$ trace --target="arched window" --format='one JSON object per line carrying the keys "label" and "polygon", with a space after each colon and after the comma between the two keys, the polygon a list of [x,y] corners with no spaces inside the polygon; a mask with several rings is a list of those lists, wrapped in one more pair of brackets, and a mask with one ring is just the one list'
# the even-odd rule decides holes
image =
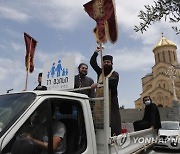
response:
{"label": "arched window", "polygon": [[166,88],[165,82],[164,84],[163,82],[163,87]]}
{"label": "arched window", "polygon": [[158,63],[157,54],[155,56],[155,63]]}
{"label": "arched window", "polygon": [[163,59],[164,63],[165,61],[165,55],[164,51],[162,51]]}
{"label": "arched window", "polygon": [[169,50],[168,49],[169,60],[171,63],[171,54]]}
{"label": "arched window", "polygon": [[176,56],[175,51],[173,51],[174,57],[174,61],[176,61]]}
{"label": "arched window", "polygon": [[160,62],[160,56],[158,52],[158,62]]}

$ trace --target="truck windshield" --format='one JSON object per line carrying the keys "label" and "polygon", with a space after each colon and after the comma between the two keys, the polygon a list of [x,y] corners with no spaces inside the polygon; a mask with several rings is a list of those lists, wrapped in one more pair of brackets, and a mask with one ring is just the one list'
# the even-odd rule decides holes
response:
{"label": "truck windshield", "polygon": [[34,93],[16,93],[18,94],[1,95],[0,96],[0,136],[2,135],[1,133],[10,126],[13,121],[17,119],[28,106],[35,100],[36,96]]}

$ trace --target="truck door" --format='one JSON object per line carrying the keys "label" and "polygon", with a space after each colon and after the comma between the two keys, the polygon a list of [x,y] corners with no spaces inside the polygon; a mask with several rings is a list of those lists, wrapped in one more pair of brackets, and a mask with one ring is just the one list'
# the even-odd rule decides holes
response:
{"label": "truck door", "polygon": [[[61,98],[49,97],[42,102],[30,116],[28,116],[26,121],[22,123],[21,127],[16,131],[14,136],[5,147],[0,154],[6,154],[12,152],[12,154],[21,154],[20,149],[25,153],[28,154],[28,152],[33,151],[33,154],[40,153],[44,150],[46,153],[51,154],[53,153],[53,144],[54,136],[63,135],[61,130],[54,134],[54,128],[52,127],[54,122],[57,124],[60,122],[64,124],[66,131],[66,135],[65,133],[61,140],[66,142],[66,154],[76,154],[87,153],[88,149],[87,142],[87,133],[86,131],[84,115],[81,102],[76,100]],[[37,145],[37,140],[42,143],[42,142],[48,144],[48,148],[41,148],[41,146]],[[28,142],[32,140],[34,142]],[[39,112],[46,112],[42,113]],[[26,114],[24,117],[25,118]]]}

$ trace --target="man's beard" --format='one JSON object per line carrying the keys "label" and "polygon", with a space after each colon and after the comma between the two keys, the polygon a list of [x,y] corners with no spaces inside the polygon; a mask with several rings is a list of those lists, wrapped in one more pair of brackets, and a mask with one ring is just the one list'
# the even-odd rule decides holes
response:
{"label": "man's beard", "polygon": [[83,78],[88,74],[86,73],[82,74],[84,73],[79,73],[80,77]]}
{"label": "man's beard", "polygon": [[104,65],[104,75],[107,76],[112,70],[112,65]]}

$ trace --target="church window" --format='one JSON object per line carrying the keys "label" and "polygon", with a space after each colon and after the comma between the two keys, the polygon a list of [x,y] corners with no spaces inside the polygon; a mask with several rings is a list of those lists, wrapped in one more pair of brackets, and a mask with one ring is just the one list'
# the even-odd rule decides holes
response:
{"label": "church window", "polygon": [[175,51],[173,52],[174,56],[174,60],[176,60],[176,58]]}
{"label": "church window", "polygon": [[163,83],[163,87],[166,88],[165,83]]}
{"label": "church window", "polygon": [[160,56],[158,52],[158,62],[160,62]]}
{"label": "church window", "polygon": [[163,61],[165,61],[165,55],[164,51],[162,52],[163,56]]}
{"label": "church window", "polygon": [[155,63],[159,62],[157,60],[157,55],[155,55]]}
{"label": "church window", "polygon": [[168,49],[169,60],[171,63],[171,54],[169,50]]}

